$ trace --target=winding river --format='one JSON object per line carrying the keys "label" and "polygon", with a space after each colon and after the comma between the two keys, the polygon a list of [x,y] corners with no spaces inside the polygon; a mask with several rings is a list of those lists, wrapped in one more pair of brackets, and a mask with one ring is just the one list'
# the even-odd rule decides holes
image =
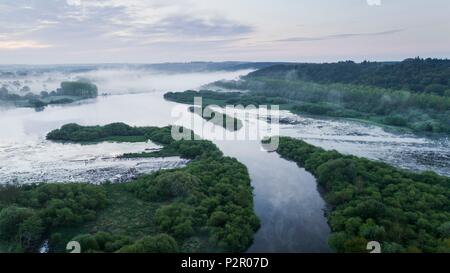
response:
{"label": "winding river", "polygon": [[[165,91],[182,91],[211,82],[211,75],[205,76],[202,83],[195,74],[196,81],[177,82],[174,88],[168,83],[154,86],[151,93],[117,94],[71,105],[49,107],[40,112],[29,109],[0,109],[0,183],[13,182],[23,183],[41,181],[55,182],[74,181],[99,183],[103,180],[126,179],[128,175],[150,172],[157,169],[178,167],[188,163],[179,158],[124,160],[118,160],[113,157],[121,153],[159,148],[154,143],[106,143],[90,145],[51,143],[45,140],[45,133],[67,123],[74,122],[85,125],[105,124],[118,121],[138,126],[163,126],[176,123],[189,127],[188,120],[197,118],[188,113],[187,106],[165,101],[162,96]],[[270,153],[261,149],[259,141],[215,141],[212,134],[203,137],[212,139],[226,155],[234,157],[248,167],[254,189],[254,200],[255,212],[261,220],[261,226],[248,252],[328,252],[327,238],[330,231],[324,216],[326,205],[319,193],[313,176],[295,164],[281,158],[275,153]],[[312,144],[342,152],[384,161],[397,166],[414,170],[433,170],[441,174],[450,175],[450,146],[448,138],[438,138],[434,139],[406,134],[389,133],[379,127],[351,121],[302,117],[283,112],[281,116],[294,120],[293,124],[281,126],[280,134],[301,138]],[[175,106],[186,108],[186,118],[182,120],[170,114]],[[231,79],[243,72],[215,74],[216,79]],[[244,127],[253,121],[249,119],[244,122]],[[215,132],[221,132],[222,128],[217,127]],[[190,75],[183,75],[186,80]]]}

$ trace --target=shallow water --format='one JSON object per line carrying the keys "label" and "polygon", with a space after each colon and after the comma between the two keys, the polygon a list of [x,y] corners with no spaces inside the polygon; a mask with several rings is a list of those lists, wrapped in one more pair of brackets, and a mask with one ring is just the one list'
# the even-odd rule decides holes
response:
{"label": "shallow water", "polygon": [[[187,106],[165,101],[162,97],[168,82],[156,92],[108,96],[85,102],[72,105],[47,107],[43,112],[37,112],[32,109],[0,109],[0,181],[4,183],[13,179],[24,182],[43,181],[73,181],[82,180],[98,183],[103,180],[126,175],[137,170],[144,172],[166,167],[171,168],[181,166],[186,163],[177,158],[163,159],[121,160],[113,159],[116,155],[126,152],[140,151],[158,147],[151,143],[105,143],[94,145],[86,145],[51,143],[45,140],[46,133],[67,123],[74,122],[85,125],[105,124],[118,121],[138,126],[163,126],[176,123],[190,127],[188,122],[192,119],[203,122],[201,118],[187,112]],[[248,167],[254,189],[254,202],[255,212],[261,220],[261,229],[256,233],[253,245],[249,248],[248,252],[324,252],[329,251],[326,241],[329,233],[329,228],[324,215],[325,203],[318,192],[314,177],[293,163],[280,158],[277,154],[262,150],[258,141],[223,141],[213,140],[226,155],[235,157]],[[398,166],[415,170],[433,170],[442,174],[450,174],[449,160],[450,150],[448,138],[431,139],[409,135],[400,135],[386,132],[381,128],[354,122],[296,117],[283,111],[282,116],[299,119],[299,123],[294,125],[282,125],[280,134],[301,138],[315,145],[343,152],[385,161]],[[194,88],[212,81],[209,75],[203,82],[186,81],[185,89]],[[203,134],[205,138],[211,139],[217,134],[221,134],[225,131],[218,126],[210,125],[216,132]],[[183,119],[170,115],[175,107],[180,107],[186,114]],[[217,75],[217,79],[237,77],[235,72]],[[256,120],[250,118],[245,121],[243,130]],[[183,85],[177,81],[177,86]]]}
{"label": "shallow water", "polygon": [[[433,171],[442,175],[450,176],[450,139],[447,137],[437,137],[429,138],[421,136],[416,136],[412,134],[400,134],[387,132],[380,127],[356,122],[331,119],[319,119],[307,118],[294,116],[301,123],[294,125],[286,125],[282,126],[282,134],[302,139],[311,144],[322,147],[326,149],[333,149],[343,153],[364,157],[371,159],[380,160],[401,168],[417,171]],[[293,117],[293,115],[288,113],[283,114],[288,117]]]}
{"label": "shallow water", "polygon": [[76,182],[95,183],[100,183],[105,181],[116,182],[128,181],[140,174],[150,173],[162,169],[178,168],[186,165],[188,161],[178,157],[137,159],[116,159],[117,156],[130,152],[141,152],[147,149],[156,149],[160,147],[150,142],[146,143],[101,143],[93,145],[89,145],[54,143],[39,138],[34,142],[21,143],[15,142],[3,142],[0,146],[0,176],[2,183]]}

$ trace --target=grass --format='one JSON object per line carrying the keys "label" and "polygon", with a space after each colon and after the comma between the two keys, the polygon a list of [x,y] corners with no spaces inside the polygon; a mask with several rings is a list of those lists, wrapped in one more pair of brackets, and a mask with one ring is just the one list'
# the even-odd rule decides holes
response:
{"label": "grass", "polygon": [[[93,234],[100,231],[129,236],[135,240],[145,236],[145,235],[158,233],[158,229],[153,220],[153,216],[155,212],[163,203],[143,201],[130,192],[126,188],[127,184],[105,184],[104,187],[107,193],[110,203],[107,208],[98,212],[95,220],[78,225],[56,229],[53,233],[59,233],[64,235],[61,242],[68,242],[77,235],[84,234]],[[65,246],[63,243],[58,245],[52,251],[64,252]]]}
{"label": "grass", "polygon": [[111,185],[104,185],[111,203],[106,209],[99,212],[96,220],[85,225],[86,229],[93,233],[101,231],[109,232],[115,234],[124,234],[131,235],[136,239],[144,236],[148,234],[152,234],[157,233],[158,229],[153,220],[153,216],[155,212],[161,205],[161,203],[143,201],[130,192],[126,188],[127,184],[109,184]]}
{"label": "grass", "polygon": [[[130,236],[133,240],[137,240],[147,235],[156,234],[161,232],[154,221],[154,215],[157,209],[164,205],[172,203],[173,201],[162,202],[146,201],[138,198],[131,192],[127,190],[127,183],[123,184],[103,184],[110,202],[107,208],[98,212],[95,220],[75,226],[60,228],[53,233],[59,233],[64,235],[60,244],[56,246],[52,251],[61,252],[65,252],[65,244],[80,234],[93,234],[99,232],[108,232],[113,234]],[[180,250],[187,253],[196,252],[196,249],[211,252],[216,252],[221,250],[208,243],[208,235],[200,230],[191,237],[183,241],[180,245]],[[6,252],[11,252],[15,245],[8,245],[0,244],[0,253],[5,251],[1,247],[10,249]]]}

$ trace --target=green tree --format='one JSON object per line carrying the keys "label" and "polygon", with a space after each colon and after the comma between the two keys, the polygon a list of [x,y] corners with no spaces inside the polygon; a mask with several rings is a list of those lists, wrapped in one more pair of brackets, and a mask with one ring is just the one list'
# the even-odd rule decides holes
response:
{"label": "green tree", "polygon": [[44,230],[43,220],[36,214],[32,216],[25,219],[19,226],[18,233],[19,239],[23,248],[27,250],[32,250],[36,249],[39,245],[41,241]]}
{"label": "green tree", "polygon": [[132,245],[126,246],[120,249],[119,252],[124,253],[175,253],[179,251],[177,242],[170,236],[166,234],[159,234],[154,236],[147,236],[139,240]]}
{"label": "green tree", "polygon": [[33,210],[29,208],[26,208],[14,206],[9,207],[5,208],[0,211],[0,239],[5,240],[15,240],[19,239],[18,237],[19,227],[28,219],[35,215]]}

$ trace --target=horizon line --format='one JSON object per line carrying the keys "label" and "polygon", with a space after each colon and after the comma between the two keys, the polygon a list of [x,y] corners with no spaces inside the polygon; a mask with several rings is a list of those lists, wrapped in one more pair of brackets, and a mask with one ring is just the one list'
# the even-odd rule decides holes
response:
{"label": "horizon line", "polygon": [[328,63],[351,62],[358,63],[369,62],[376,63],[397,62],[401,62],[405,60],[418,58],[426,60],[427,59],[450,60],[450,57],[423,57],[418,56],[414,57],[404,58],[399,59],[383,60],[369,60],[357,61],[350,59],[345,59],[334,61],[303,61],[272,61],[274,60],[266,61],[238,61],[234,60],[222,61],[178,61],[156,62],[109,62],[87,63],[23,63],[0,63],[0,66],[76,66],[74,65],[83,66],[108,65],[149,65],[172,64],[184,64],[207,63],[226,63],[249,64],[271,63],[278,64],[324,64]]}

